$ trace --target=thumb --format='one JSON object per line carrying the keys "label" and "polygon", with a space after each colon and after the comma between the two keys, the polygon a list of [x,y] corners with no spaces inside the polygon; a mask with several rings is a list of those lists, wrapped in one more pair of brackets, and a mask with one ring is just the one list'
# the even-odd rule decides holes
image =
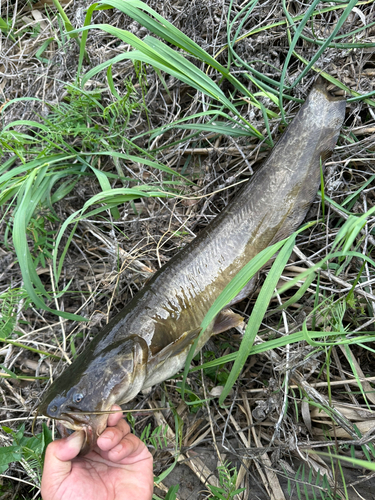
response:
{"label": "thumb", "polygon": [[55,441],[49,444],[46,451],[42,480],[41,490],[46,499],[49,498],[46,491],[57,490],[61,484],[71,472],[71,460],[79,454],[84,440],[84,431],[76,431],[67,438]]}
{"label": "thumb", "polygon": [[82,447],[84,439],[84,431],[76,431],[68,437],[64,439],[57,440],[51,443],[48,447],[46,453],[46,459],[48,454],[53,456],[50,457],[64,463],[67,463],[78,455]]}

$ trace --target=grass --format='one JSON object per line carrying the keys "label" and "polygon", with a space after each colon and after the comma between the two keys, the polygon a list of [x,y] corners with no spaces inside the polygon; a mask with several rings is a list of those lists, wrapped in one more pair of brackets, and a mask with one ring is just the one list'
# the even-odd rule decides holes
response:
{"label": "grass", "polygon": [[[160,257],[165,260],[179,249],[184,216],[194,212],[194,205],[216,214],[211,198],[212,191],[220,191],[219,209],[227,202],[225,189],[249,169],[247,150],[234,159],[227,152],[231,136],[240,150],[250,144],[255,158],[267,152],[301,102],[302,86],[314,71],[347,93],[353,114],[371,129],[374,102],[371,87],[359,92],[356,79],[342,78],[335,69],[343,56],[348,58],[373,45],[369,37],[371,3],[358,1],[321,3],[314,0],[302,12],[290,11],[287,2],[279,1],[280,15],[277,19],[254,0],[239,8],[230,0],[225,16],[225,34],[219,50],[197,43],[145,3],[138,0],[99,2],[88,8],[81,28],[73,29],[72,14],[55,1],[54,21],[59,21],[60,33],[41,35],[37,57],[41,67],[50,65],[53,43],[62,51],[78,51],[78,64],[58,83],[65,95],[56,102],[32,94],[0,102],[3,124],[1,132],[0,207],[2,218],[2,250],[18,262],[17,278],[1,289],[0,339],[5,350],[1,376],[8,383],[7,394],[22,407],[9,381],[39,384],[46,376],[24,374],[16,358],[21,354],[42,363],[72,356],[88,336],[84,324],[98,311],[106,317],[108,304],[122,305],[116,294],[125,289],[126,302],[147,279],[132,269],[133,260],[157,269]],[[350,498],[344,471],[335,465],[336,456],[372,468],[374,451],[370,444],[360,445],[364,435],[346,415],[335,409],[338,396],[333,383],[345,373],[356,382],[358,392],[340,397],[367,410],[373,409],[372,385],[364,379],[372,370],[358,362],[373,356],[373,315],[374,237],[371,192],[375,176],[362,167],[373,160],[372,141],[363,141],[347,127],[342,133],[336,158],[344,163],[344,177],[332,172],[347,189],[321,191],[322,214],[296,234],[259,254],[234,278],[210,310],[201,328],[205,328],[218,313],[277,251],[277,256],[254,303],[242,306],[247,325],[242,338],[212,359],[191,368],[193,349],[182,382],[167,389],[174,404],[184,397],[192,415],[202,415],[208,400],[223,428],[212,426],[212,441],[216,432],[227,446],[228,421],[219,419],[226,405],[251,419],[232,394],[247,395],[244,375],[249,369],[249,359],[263,359],[271,351],[280,358],[281,372],[275,363],[255,389],[263,389],[276,376],[279,414],[274,433],[268,436],[270,449],[290,427],[292,401],[299,419],[303,401],[327,414],[334,429],[344,426],[355,442],[349,449],[343,439],[334,438],[335,453],[331,453],[332,469],[340,471],[343,490],[338,492],[338,475],[330,482],[322,462],[314,472],[310,454],[293,475],[286,474],[298,498],[309,498],[305,483],[315,484],[316,498]],[[30,483],[39,485],[42,452],[48,440],[42,432],[34,440],[23,427],[16,431],[2,427],[13,447],[3,448],[2,473],[12,460],[22,463]],[[219,485],[209,485],[213,498],[234,498],[240,494],[236,468],[223,461],[218,470]],[[315,383],[325,383],[328,397],[320,398],[303,379],[298,379],[299,396],[290,390],[291,358],[298,368],[321,363],[313,372]],[[88,235],[85,222],[93,222],[104,234],[128,249],[132,259],[123,263],[117,252]],[[160,482],[175,468],[183,439],[188,443],[189,416],[183,430],[175,414],[175,460],[157,472]],[[213,383],[212,369],[225,366],[226,373],[216,409],[216,397],[202,394],[201,385]],[[14,25],[12,17],[1,11],[0,30],[9,41],[22,43],[21,33]],[[160,424],[153,431],[149,421],[143,428],[143,438],[154,447],[163,449],[166,437]],[[212,162],[224,142],[224,156],[217,161],[218,174],[194,155],[194,147],[210,151]],[[265,37],[277,56],[262,51],[253,59],[247,57],[259,37]],[[109,43],[105,59],[99,65],[91,45],[97,37]],[[91,261],[88,285],[72,271],[73,263]],[[148,29],[147,36],[136,36],[125,16]],[[148,242],[130,228],[144,217]],[[174,199],[186,204],[173,206],[170,222],[158,218]],[[105,21],[115,12],[123,14],[121,27]],[[32,106],[39,110],[26,118],[17,108]],[[162,94],[165,105],[162,116],[153,102]],[[47,337],[43,327],[56,323],[53,336]],[[292,255],[298,269],[287,275]],[[178,498],[176,487],[171,487],[166,498]],[[108,270],[116,275],[108,286],[105,280]],[[246,457],[242,442],[238,447],[241,460]],[[367,460],[353,459],[356,450]],[[159,88],[152,100],[153,84]],[[211,373],[208,383],[202,370]],[[22,408],[31,410],[31,399]],[[112,251],[112,262],[104,255]],[[325,22],[333,28],[326,33]],[[123,285],[125,275],[131,284]]]}
{"label": "grass", "polygon": [[[53,296],[46,290],[36,272],[39,261],[44,265],[46,257],[54,261],[55,298],[59,298],[59,277],[67,248],[60,254],[58,245],[64,233],[59,234],[55,245],[55,230],[46,230],[60,221],[54,209],[54,204],[68,197],[83,177],[95,177],[102,191],[88,200],[82,208],[74,213],[68,220],[76,223],[85,213],[85,217],[109,210],[115,219],[119,217],[118,205],[136,198],[154,196],[175,196],[178,191],[167,190],[158,183],[154,186],[145,184],[136,189],[131,187],[113,189],[109,181],[118,179],[128,186],[133,180],[122,175],[104,171],[95,167],[100,158],[106,156],[140,162],[174,175],[175,171],[150,159],[150,155],[144,152],[144,158],[127,153],[121,153],[113,149],[142,152],[135,146],[131,147],[122,132],[133,109],[139,107],[129,83],[127,94],[114,105],[103,107],[98,100],[100,94],[81,91],[74,86],[68,85],[65,102],[53,107],[51,112],[41,123],[28,120],[16,120],[5,126],[1,132],[0,141],[5,152],[12,153],[10,159],[4,162],[0,171],[0,205],[7,211],[10,199],[13,206],[11,222],[11,233],[14,247],[21,269],[25,288],[35,305],[67,318],[82,320],[83,318],[46,307],[43,297],[51,301]],[[25,127],[33,133],[19,133],[17,127]],[[15,168],[10,168],[18,157],[20,165]],[[79,144],[78,149],[70,144],[73,139]],[[33,239],[33,249],[29,248],[28,238]],[[100,118],[105,119],[99,128],[97,122]],[[18,101],[9,101],[5,107],[13,105]],[[74,230],[70,234],[69,239],[73,238]]]}

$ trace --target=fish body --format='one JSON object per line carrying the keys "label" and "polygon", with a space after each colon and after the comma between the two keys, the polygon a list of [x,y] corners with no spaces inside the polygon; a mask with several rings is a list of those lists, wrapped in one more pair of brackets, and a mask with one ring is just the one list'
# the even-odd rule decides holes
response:
{"label": "fish body", "polygon": [[[86,442],[83,453],[90,450],[105,427],[108,415],[89,415],[84,412],[107,411],[113,405],[128,402],[142,390],[169,378],[183,368],[190,348],[200,331],[200,326],[209,309],[226,286],[245,264],[265,248],[290,235],[302,222],[316,194],[320,181],[320,167],[334,149],[345,114],[345,101],[331,96],[322,81],[318,80],[301,108],[265,162],[231,203],[192,241],[163,266],[122,311],[109,322],[90,344],[50,387],[39,409],[40,413],[59,420],[68,428],[86,430]],[[200,338],[197,351],[205,344],[214,330],[222,331],[234,325],[237,318],[217,317]]]}

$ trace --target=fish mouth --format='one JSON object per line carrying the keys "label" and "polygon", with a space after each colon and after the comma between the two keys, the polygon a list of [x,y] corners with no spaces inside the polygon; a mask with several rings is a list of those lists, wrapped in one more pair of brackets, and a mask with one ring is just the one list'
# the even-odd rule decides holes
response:
{"label": "fish mouth", "polygon": [[100,415],[101,418],[92,419],[92,415],[88,415],[78,412],[66,412],[68,413],[63,413],[57,418],[55,418],[57,428],[62,438],[66,438],[74,431],[84,431],[84,441],[78,456],[82,456],[86,455],[93,450],[97,443],[97,439],[106,427],[109,414],[104,415]]}
{"label": "fish mouth", "polygon": [[62,438],[66,438],[75,431],[84,431],[84,440],[78,456],[83,456],[92,451],[96,444],[97,439],[99,435],[93,430],[93,426],[89,419],[89,415],[79,414],[71,412],[67,413],[63,413],[59,418],[55,418],[58,431]]}

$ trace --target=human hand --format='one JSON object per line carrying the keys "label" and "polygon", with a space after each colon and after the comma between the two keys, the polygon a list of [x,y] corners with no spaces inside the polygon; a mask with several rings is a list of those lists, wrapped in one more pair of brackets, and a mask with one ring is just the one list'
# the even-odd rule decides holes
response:
{"label": "human hand", "polygon": [[[109,416],[106,430],[98,438],[96,447],[84,457],[77,457],[83,443],[84,435],[83,431],[77,431],[67,438],[52,442],[47,446],[41,486],[41,493],[43,500],[151,500],[153,491],[153,461],[152,456],[143,442],[130,432],[130,427],[120,412]],[[122,409],[115,405],[112,410]]]}

